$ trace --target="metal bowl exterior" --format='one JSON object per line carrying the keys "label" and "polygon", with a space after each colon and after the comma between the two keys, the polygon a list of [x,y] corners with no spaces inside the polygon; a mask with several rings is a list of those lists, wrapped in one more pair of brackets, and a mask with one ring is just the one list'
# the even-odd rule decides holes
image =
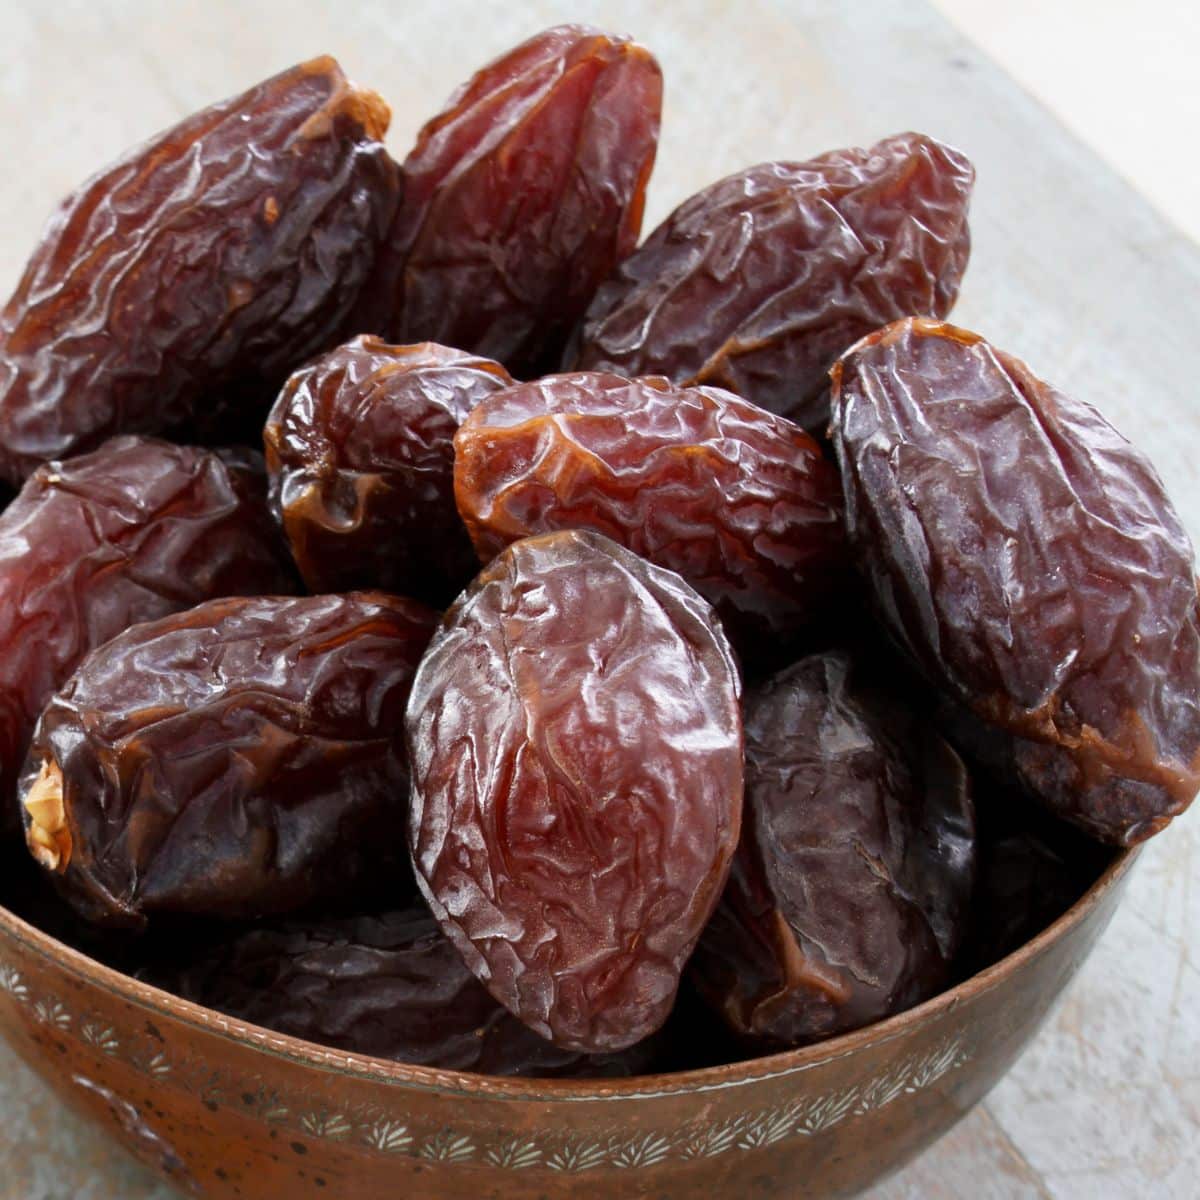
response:
{"label": "metal bowl exterior", "polygon": [[703,1071],[622,1081],[504,1081],[390,1063],[331,1051],[223,1018],[97,965],[0,909],[0,1029],[21,1056],[69,1102],[100,1121],[137,1156],[197,1196],[305,1199],[318,1197],[543,1200],[555,1197],[782,1197],[851,1195],[903,1164],[957,1121],[995,1083],[1029,1041],[1113,914],[1136,853],[1122,853],[1072,910],[1020,951],[943,995],[888,1021],[807,1049]]}

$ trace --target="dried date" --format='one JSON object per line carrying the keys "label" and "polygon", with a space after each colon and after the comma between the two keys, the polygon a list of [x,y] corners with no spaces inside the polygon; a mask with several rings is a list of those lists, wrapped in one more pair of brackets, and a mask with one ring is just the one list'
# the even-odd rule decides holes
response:
{"label": "dried date", "polygon": [[718,181],[683,203],[617,270],[594,297],[567,365],[570,369],[612,371],[626,375],[662,374],[681,384],[711,384],[726,388],[819,434],[828,422],[827,368],[855,340],[887,322],[912,313],[945,317],[954,303],[969,254],[968,205],[975,173],[964,155],[924,135],[905,132],[867,148],[835,151],[803,163],[769,161]]}
{"label": "dried date", "polygon": [[682,967],[718,897],[740,829],[742,741],[736,664],[711,610],[682,580],[591,532],[569,531],[525,539],[500,554],[449,612],[418,670],[406,719],[413,780],[410,838],[419,885],[444,931],[492,995],[539,1034],[565,1049],[592,1052],[623,1050],[661,1027],[670,1010]]}
{"label": "dried date", "polygon": [[1158,831],[1189,804],[1200,786],[1200,613],[1192,545],[1152,466],[1090,406],[1066,396],[973,333],[933,321],[912,319],[895,323],[858,343],[833,370],[834,441],[842,469],[851,537],[891,635],[960,712],[970,744],[1006,766],[1056,813],[1105,841],[1131,845]]}
{"label": "dried date", "polygon": [[623,1076],[641,1073],[651,1064],[656,1046],[654,1038],[616,1054],[588,1055],[560,1049],[533,1032],[494,999],[470,971],[424,906],[373,915],[313,922],[291,921],[281,925],[251,930],[179,962],[143,968],[139,977],[240,1020],[338,1049],[418,1065],[501,1076]]}
{"label": "dried date", "polygon": [[484,562],[516,538],[554,529],[583,527],[605,534],[645,558],[682,575],[716,607],[739,647],[794,632],[822,611],[841,579],[844,543],[838,476],[813,439],[793,424],[718,389],[677,387],[660,378],[628,380],[611,374],[579,373],[514,386],[483,401],[466,419],[455,438],[455,493],[459,511]]}
{"label": "dried date", "polygon": [[[207,409],[219,410],[227,394],[256,411],[258,425],[288,370],[309,355],[336,343],[398,203],[399,175],[381,143],[390,115],[381,98],[348,82],[333,58],[319,58],[291,69],[230,100],[209,107],[125,155],[74,192],[55,213],[0,320],[0,475],[18,483],[41,462],[89,449],[114,432],[214,432]],[[231,414],[235,436],[243,434],[244,414]]]}
{"label": "dried date", "polygon": [[563,25],[538,34],[477,72],[422,130],[404,165],[406,193],[365,298],[360,325],[401,343],[431,340],[497,359],[519,377],[556,369],[567,338],[599,285],[636,244],[641,224],[645,188],[655,157],[661,106],[662,72],[648,51],[634,42],[583,26]]}
{"label": "dried date", "polygon": [[284,549],[266,509],[265,492],[242,463],[228,466],[219,454],[130,435],[111,440],[93,453],[45,465],[33,474],[0,518],[0,795],[0,830],[9,834],[19,826],[15,787],[37,716],[54,690],[65,682],[85,653],[137,622],[161,617],[218,596],[295,590]]}
{"label": "dried date", "polygon": [[264,433],[271,478],[271,498],[307,587],[316,593],[372,586],[442,604],[460,591],[477,569],[477,559],[455,508],[453,489],[453,436],[462,420],[479,401],[514,381],[500,364],[437,345],[392,346],[367,335],[347,343],[293,374],[271,412]]}
{"label": "dried date", "polygon": [[49,700],[34,734],[21,785],[28,846],[78,911],[96,923],[142,929],[155,914],[183,914],[243,919],[296,910],[309,902],[342,896],[377,873],[402,870],[407,772],[401,722],[416,664],[435,626],[436,615],[415,602],[364,591],[344,596],[239,598],[213,601],[158,621],[135,626],[85,657],[72,679]]}
{"label": "dried date", "polygon": [[832,651],[803,659],[748,694],[745,709],[746,783],[744,828],[726,890],[691,962],[690,973],[695,985],[738,1035],[762,1049],[802,1044],[852,1030],[911,1006],[944,988],[965,933],[975,872],[975,825],[966,769],[952,749],[908,710],[879,693],[857,687],[847,655]]}

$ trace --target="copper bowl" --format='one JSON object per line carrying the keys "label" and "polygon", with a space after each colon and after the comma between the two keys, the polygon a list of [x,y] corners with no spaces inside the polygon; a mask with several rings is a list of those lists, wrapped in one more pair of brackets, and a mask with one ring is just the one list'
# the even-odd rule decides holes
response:
{"label": "copper bowl", "polygon": [[0,908],[0,1028],[17,1052],[73,1106],[99,1121],[136,1156],[197,1196],[305,1199],[315,1197],[546,1200],[551,1197],[778,1197],[851,1195],[902,1165],[953,1125],[993,1086],[1033,1036],[1113,915],[1137,852],[1121,852],[1070,911],[1018,952],[932,1000],[887,1021],[809,1048],[710,1069],[616,1081],[511,1081],[405,1065],[334,1051],[234,1021],[103,967]]}

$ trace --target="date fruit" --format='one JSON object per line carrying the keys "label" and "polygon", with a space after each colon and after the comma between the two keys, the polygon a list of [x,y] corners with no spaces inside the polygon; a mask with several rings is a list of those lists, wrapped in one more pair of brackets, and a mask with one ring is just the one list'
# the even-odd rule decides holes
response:
{"label": "date fruit", "polygon": [[766,162],[727,177],[690,198],[660,225],[597,292],[566,365],[571,369],[611,371],[630,376],[660,373],[681,384],[711,384],[723,387],[820,435],[828,420],[827,368],[852,342],[885,323],[911,313],[945,317],[954,303],[971,248],[966,214],[975,173],[964,155],[924,135],[904,132],[866,149],[844,149],[804,162]]}
{"label": "date fruit", "polygon": [[399,343],[434,341],[499,360],[518,377],[556,369],[568,336],[602,281],[635,246],[641,226],[645,188],[655,158],[661,106],[662,74],[652,54],[632,41],[583,26],[563,25],[536,35],[477,72],[423,129],[404,164],[405,196],[364,299],[359,325]]}
{"label": "date fruit", "polygon": [[830,652],[802,659],[747,695],[745,712],[746,758],[745,823],[728,885],[690,965],[692,981],[738,1035],[762,1049],[813,1042],[886,1017],[933,995],[949,982],[952,962],[964,937],[975,874],[974,812],[965,768],[954,751],[908,709],[873,691],[857,688],[848,655]]}
{"label": "date fruit", "polygon": [[241,461],[228,465],[218,453],[132,436],[113,439],[94,452],[39,468],[0,517],[0,786],[0,833],[13,833],[20,827],[15,785],[35,723],[50,695],[66,681],[86,652],[138,622],[161,617],[218,596],[294,590],[285,552],[265,506],[265,490]]}
{"label": "date fruit", "polygon": [[740,648],[757,639],[792,633],[820,613],[842,577],[844,534],[837,474],[813,439],[792,423],[715,388],[679,388],[660,378],[628,380],[612,374],[583,373],[550,377],[496,393],[472,411],[455,437],[455,494],[460,513],[484,562],[516,538],[554,529],[581,527],[601,532],[654,563],[678,572],[715,606]]}
{"label": "date fruit", "polygon": [[379,96],[350,84],[333,58],[324,57],[290,69],[223,103],[209,107],[126,154],[71,195],[52,218],[15,292],[0,316],[0,474],[17,483],[43,461],[88,450],[115,432],[212,434],[205,408],[220,409],[227,391],[259,412],[257,424],[292,366],[337,342],[398,203],[399,177],[381,142],[391,114]]}
{"label": "date fruit", "polygon": [[331,592],[373,586],[441,605],[458,593],[478,568],[478,563],[453,501],[453,437],[462,420],[479,401],[514,382],[500,364],[431,343],[393,347],[376,338],[363,335],[293,373],[272,410],[264,431],[271,481],[272,508],[280,520],[305,583],[312,592]]}
{"label": "date fruit", "polygon": [[501,1076],[627,1076],[643,1072],[652,1062],[655,1039],[611,1055],[586,1055],[558,1048],[541,1038],[499,1004],[477,980],[423,905],[374,915],[322,921],[290,921],[278,926],[253,929],[180,962],[142,968],[139,977],[195,1002],[218,1009],[232,1017],[337,1049],[418,1065]]}
{"label": "date fruit", "polygon": [[490,564],[447,614],[418,670],[406,718],[413,783],[409,834],[418,883],[439,924],[492,995],[539,1034],[565,1049],[589,1053],[622,1050],[659,1029],[671,1009],[680,971],[718,898],[739,833],[742,785],[742,743],[737,666],[713,613],[685,582],[592,532],[566,531],[518,541]]}
{"label": "date fruit", "polygon": [[343,596],[238,598],[213,601],[158,621],[135,626],[85,657],[72,679],[48,702],[34,734],[21,787],[28,845],[78,912],[97,923],[141,929],[156,914],[184,914],[236,919],[287,913],[314,901],[342,897],[377,872],[402,871],[408,771],[403,744],[403,714],[417,662],[436,625],[436,615],[415,602],[367,591]]}
{"label": "date fruit", "polygon": [[975,726],[981,742],[1054,812],[1103,840],[1128,846],[1152,835],[1187,807],[1200,787],[1200,610],[1192,545],[1153,467],[1090,406],[1064,395],[975,334],[930,320],[908,319],[879,330],[852,348],[833,370],[834,442],[842,469],[851,540],[894,640]]}

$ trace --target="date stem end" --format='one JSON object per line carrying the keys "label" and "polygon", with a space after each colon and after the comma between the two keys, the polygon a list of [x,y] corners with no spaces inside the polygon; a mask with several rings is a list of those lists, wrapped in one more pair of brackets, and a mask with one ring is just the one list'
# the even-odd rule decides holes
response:
{"label": "date stem end", "polygon": [[61,770],[52,759],[43,762],[40,772],[23,800],[23,805],[29,818],[26,833],[27,844],[32,855],[46,869],[59,872],[65,871],[70,861],[72,849],[72,841],[66,818]]}

